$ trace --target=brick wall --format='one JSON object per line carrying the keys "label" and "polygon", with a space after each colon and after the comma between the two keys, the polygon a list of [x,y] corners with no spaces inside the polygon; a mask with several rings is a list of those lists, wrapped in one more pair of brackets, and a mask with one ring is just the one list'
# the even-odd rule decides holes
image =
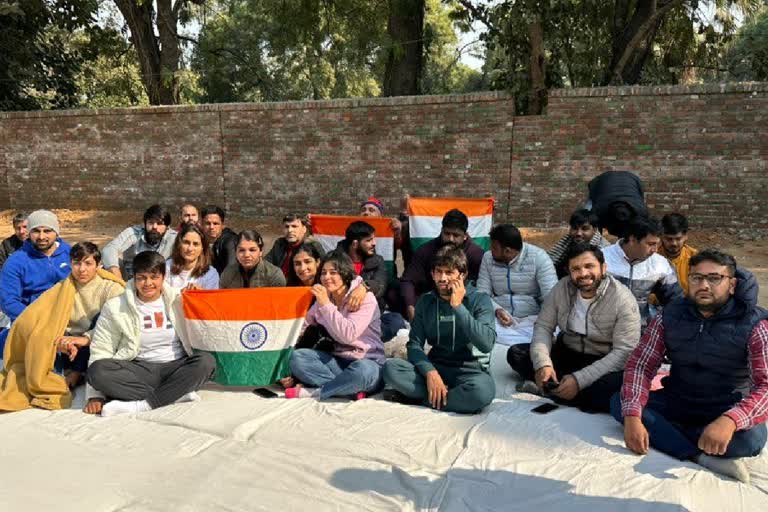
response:
{"label": "brick wall", "polygon": [[768,159],[768,84],[734,84],[725,86],[600,88],[551,91],[546,116],[514,117],[512,98],[503,93],[256,104],[234,104],[80,111],[0,113],[0,181],[0,208],[79,208],[140,210],[154,201],[175,207],[184,202],[220,204],[244,215],[273,219],[288,211],[349,213],[367,196],[376,195],[393,209],[404,195],[497,197],[496,217],[529,226],[561,225],[583,198],[587,180],[606,169],[637,170],[647,184],[649,206],[658,211],[686,211],[697,225],[768,228],[768,207],[762,197]]}
{"label": "brick wall", "polygon": [[634,87],[563,90],[550,92],[547,116],[516,117],[513,146],[511,189],[524,191],[510,209],[510,217],[523,225],[565,224],[570,212],[582,201],[589,178],[604,170],[634,170],[646,183],[648,206],[658,214],[677,210],[690,216],[693,225],[701,226],[768,229],[768,206],[763,193],[768,183],[768,83],[696,86]]}

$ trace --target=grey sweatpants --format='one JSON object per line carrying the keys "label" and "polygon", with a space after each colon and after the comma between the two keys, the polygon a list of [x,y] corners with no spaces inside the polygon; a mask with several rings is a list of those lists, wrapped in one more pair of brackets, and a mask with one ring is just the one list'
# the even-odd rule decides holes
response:
{"label": "grey sweatpants", "polygon": [[160,363],[132,360],[103,359],[95,362],[89,366],[87,375],[88,383],[111,399],[132,401],[137,400],[146,400],[153,409],[173,403],[187,393],[197,390],[213,376],[216,368],[216,363],[213,357],[205,352],[168,362]]}

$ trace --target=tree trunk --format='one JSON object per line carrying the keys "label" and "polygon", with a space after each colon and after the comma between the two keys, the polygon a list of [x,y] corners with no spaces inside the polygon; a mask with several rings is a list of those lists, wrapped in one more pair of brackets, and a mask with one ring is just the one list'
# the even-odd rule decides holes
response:
{"label": "tree trunk", "polygon": [[177,33],[178,29],[178,11],[184,0],[176,0],[176,6],[172,6],[172,0],[156,0],[158,9],[157,26],[161,51],[160,56],[160,104],[180,104],[178,75],[181,59],[181,47]]}
{"label": "tree trunk", "polygon": [[417,95],[421,93],[421,82],[423,58],[423,34],[425,10],[425,0],[389,0],[388,34],[392,45],[388,50],[384,78],[382,96]]}
{"label": "tree trunk", "polygon": [[683,4],[684,0],[638,0],[633,11],[630,11],[632,2],[628,0],[616,0],[612,28],[612,56],[610,64],[604,76],[604,84],[608,85],[635,84],[639,82],[643,68],[651,51],[658,30],[666,15],[674,8]]}
{"label": "tree trunk", "polygon": [[529,39],[531,48],[530,59],[530,89],[529,96],[528,113],[534,115],[541,114],[545,105],[547,89],[546,84],[546,61],[544,49],[544,43],[543,30],[540,17],[536,16],[528,25]]}
{"label": "tree trunk", "polygon": [[154,9],[152,1],[144,1],[140,4],[135,0],[114,0],[130,30],[130,40],[137,52],[142,80],[151,105],[179,104],[178,82],[176,74],[179,68],[181,53],[176,26],[179,13],[170,6],[170,0],[158,0],[158,31],[159,37],[155,35],[154,22]]}

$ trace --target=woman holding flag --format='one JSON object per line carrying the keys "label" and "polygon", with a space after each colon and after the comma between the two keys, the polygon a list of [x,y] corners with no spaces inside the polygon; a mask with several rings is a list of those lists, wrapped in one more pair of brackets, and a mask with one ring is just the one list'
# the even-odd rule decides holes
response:
{"label": "woman holding flag", "polygon": [[350,307],[350,295],[364,284],[356,276],[353,264],[349,256],[339,251],[333,251],[322,259],[316,284],[310,289],[316,301],[310,309],[304,323],[304,329],[316,325],[322,326],[334,341],[331,353],[308,348],[295,350],[291,357],[290,365],[293,376],[308,387],[298,385],[286,389],[286,398],[300,398],[311,397],[322,399],[338,396],[350,396],[360,399],[382,387],[382,369],[385,359],[381,335],[380,312],[375,296],[367,291],[359,308],[353,312]]}

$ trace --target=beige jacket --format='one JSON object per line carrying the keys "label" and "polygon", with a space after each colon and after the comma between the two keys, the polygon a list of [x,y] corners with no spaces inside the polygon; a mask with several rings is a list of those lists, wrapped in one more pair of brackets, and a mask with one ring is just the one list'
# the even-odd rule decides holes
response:
{"label": "beige jacket", "polygon": [[559,327],[566,347],[574,351],[604,357],[573,374],[580,389],[584,389],[606,374],[622,370],[630,354],[639,341],[640,335],[640,316],[636,300],[628,288],[611,276],[606,275],[597,292],[596,298],[591,304],[587,312],[586,336],[568,331],[568,319],[575,302],[578,291],[568,275],[561,279],[546,298],[536,321],[530,350],[532,363],[535,370],[552,365],[550,354],[554,338],[555,327]]}

